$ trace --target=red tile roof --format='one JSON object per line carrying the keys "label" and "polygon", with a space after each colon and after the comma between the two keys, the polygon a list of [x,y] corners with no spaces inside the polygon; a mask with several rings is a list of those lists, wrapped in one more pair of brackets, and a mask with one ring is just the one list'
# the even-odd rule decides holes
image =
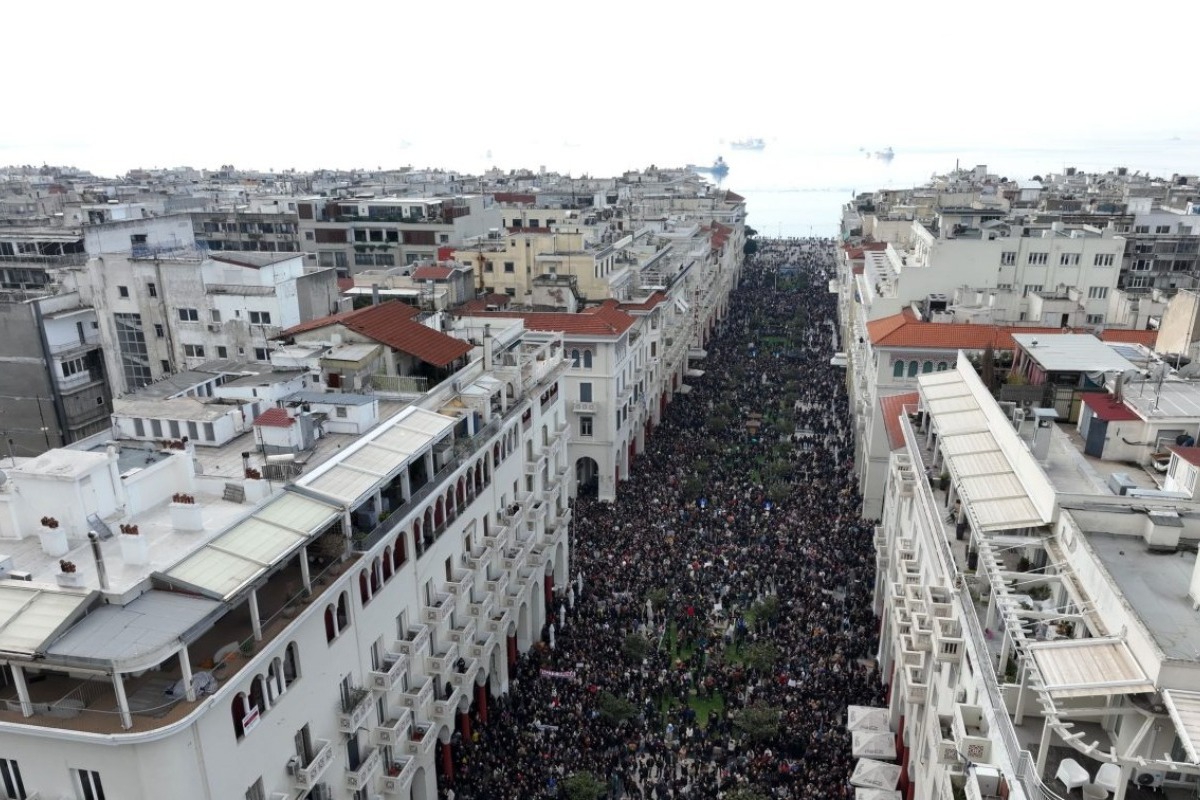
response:
{"label": "red tile roof", "polygon": [[1112,395],[1098,393],[1084,395],[1083,400],[1093,411],[1099,419],[1110,422],[1117,421],[1126,421],[1141,420],[1139,416],[1122,402],[1116,400]]}
{"label": "red tile roof", "polygon": [[486,311],[488,306],[495,306],[501,309],[507,308],[510,304],[512,298],[505,294],[495,293],[491,293],[476,298],[460,305],[454,309],[454,313],[465,315]]}
{"label": "red tile roof", "polygon": [[741,202],[745,202],[745,198],[741,195],[737,194],[730,190],[726,190],[725,195],[725,202],[733,202],[737,203]]}
{"label": "red tile roof", "polygon": [[336,280],[339,293],[343,293],[355,287],[355,283],[353,278],[337,278]]}
{"label": "red tile roof", "polygon": [[412,319],[413,314],[403,310],[415,311],[401,302],[390,302],[362,309],[349,318],[340,321],[346,328],[438,367],[444,367],[470,352],[472,348],[470,344],[424,325]]}
{"label": "red tile roof", "polygon": [[561,332],[568,335],[615,337],[624,333],[634,324],[634,318],[618,308],[617,301],[609,299],[599,306],[590,307],[578,313],[501,311],[485,312],[473,312],[473,315],[484,317],[491,316],[523,319],[526,329],[551,332]]}
{"label": "red tile roof", "polygon": [[285,409],[276,407],[268,409],[261,414],[254,420],[253,425],[259,427],[273,427],[286,428],[295,424],[295,419],[289,415]]}
{"label": "red tile roof", "polygon": [[904,413],[903,406],[915,406],[919,401],[919,392],[906,393],[882,397],[879,400],[890,449],[894,451],[904,446],[904,440],[900,417]]}
{"label": "red tile roof", "polygon": [[399,315],[410,318],[419,314],[418,310],[411,306],[394,301],[382,303],[378,306],[341,312],[307,321],[280,332],[275,338],[287,338],[297,334],[319,329],[334,324],[345,324],[346,320],[355,318],[355,316],[376,308],[388,307],[391,314]]}
{"label": "red tile roof", "polygon": [[535,194],[529,193],[505,192],[497,192],[493,194],[495,202],[500,203],[520,203],[535,204],[537,197]]}
{"label": "red tile roof", "polygon": [[1105,342],[1128,343],[1140,344],[1152,349],[1156,346],[1158,331],[1148,330],[1114,329],[1105,329],[1100,334],[1100,339]]}
{"label": "red tile roof", "polygon": [[454,273],[453,269],[448,267],[428,266],[422,266],[415,269],[411,276],[413,280],[446,280]]}
{"label": "red tile roof", "polygon": [[1016,347],[1011,334],[1062,334],[1064,329],[1045,327],[1015,327],[958,323],[934,323],[917,321],[908,309],[901,313],[867,323],[868,335],[875,347],[900,347],[951,350],[961,349],[972,350],[981,350],[990,345],[997,350],[1011,350]]}

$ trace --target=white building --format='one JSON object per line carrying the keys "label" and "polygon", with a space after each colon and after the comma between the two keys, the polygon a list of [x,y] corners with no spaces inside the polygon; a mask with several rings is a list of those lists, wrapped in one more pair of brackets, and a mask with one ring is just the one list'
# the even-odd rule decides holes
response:
{"label": "white building", "polygon": [[242,480],[196,474],[191,453],[126,443],[90,451],[57,450],[18,465],[0,491],[1,605],[7,622],[0,629],[0,772],[27,797],[194,798],[435,798],[435,771],[453,768],[448,742],[456,729],[470,736],[470,708],[485,718],[488,696],[505,692],[514,656],[541,637],[544,623],[583,584],[570,581],[567,532],[569,473],[562,337],[529,333],[497,352],[493,370],[477,358],[457,373],[455,385],[443,384],[285,487],[252,477]]}

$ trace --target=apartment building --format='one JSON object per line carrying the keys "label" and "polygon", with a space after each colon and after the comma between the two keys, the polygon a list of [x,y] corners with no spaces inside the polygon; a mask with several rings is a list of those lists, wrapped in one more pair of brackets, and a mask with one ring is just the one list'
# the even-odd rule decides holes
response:
{"label": "apartment building", "polygon": [[327,451],[335,454],[281,487],[249,469],[235,477],[195,472],[193,451],[105,440],[20,461],[0,488],[0,539],[4,544],[0,599],[10,618],[0,637],[2,787],[23,797],[218,798],[435,798],[436,775],[452,771],[451,736],[470,737],[472,713],[485,720],[490,699],[505,692],[516,655],[543,638],[543,629],[585,584],[570,572],[566,396],[557,388],[568,365],[560,336],[517,331],[458,371],[454,384],[442,384],[364,434]]}
{"label": "apartment building", "polygon": [[295,211],[274,213],[254,212],[238,209],[230,211],[213,211],[195,212],[191,214],[194,236],[198,245],[213,251],[264,252],[301,252],[298,218]]}
{"label": "apartment building", "polygon": [[78,278],[81,293],[96,309],[109,374],[114,377],[114,392],[121,394],[137,390],[165,377],[215,359],[269,362],[273,338],[284,329],[341,309],[334,271],[306,267],[301,254],[256,252],[218,252],[189,248],[159,249],[147,244],[147,248],[93,257]]}
{"label": "apartment building", "polygon": [[[1187,439],[1159,440],[1163,472],[1083,455],[1090,425],[1101,425],[1101,439],[1138,436],[1135,425],[1123,431],[1131,390],[1092,397],[1098,416],[1082,415],[1078,424],[1056,424],[1052,409],[1020,413],[997,404],[964,356],[953,369],[920,376],[910,402],[888,419],[903,444],[891,455],[877,544],[876,610],[881,620],[880,667],[890,686],[887,720],[898,741],[899,788],[911,798],[1066,797],[1069,790],[1110,793],[1118,800],[1152,789],[1173,797],[1191,797],[1200,781],[1199,731],[1194,710],[1200,695],[1200,657],[1191,645],[1200,634],[1195,608],[1200,585],[1193,546],[1200,536],[1193,449]],[[1200,417],[1192,414],[1187,427],[1194,443]],[[1178,386],[1196,400],[1196,386]]]}

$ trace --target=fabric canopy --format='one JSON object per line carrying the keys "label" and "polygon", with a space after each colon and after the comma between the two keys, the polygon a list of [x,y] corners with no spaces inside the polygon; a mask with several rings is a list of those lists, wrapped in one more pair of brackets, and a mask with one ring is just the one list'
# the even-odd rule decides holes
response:
{"label": "fabric canopy", "polygon": [[868,758],[862,758],[857,763],[850,779],[852,786],[888,790],[894,790],[902,771],[900,766]]}
{"label": "fabric canopy", "polygon": [[896,758],[895,737],[890,731],[854,731],[852,735],[852,755],[857,758],[862,757],[868,757],[880,759],[891,760]]}
{"label": "fabric canopy", "polygon": [[895,790],[887,790],[868,788],[856,788],[855,793],[855,800],[901,800],[902,796],[900,792]]}
{"label": "fabric canopy", "polygon": [[847,710],[848,718],[846,729],[852,731],[890,731],[887,709],[873,707],[850,705]]}

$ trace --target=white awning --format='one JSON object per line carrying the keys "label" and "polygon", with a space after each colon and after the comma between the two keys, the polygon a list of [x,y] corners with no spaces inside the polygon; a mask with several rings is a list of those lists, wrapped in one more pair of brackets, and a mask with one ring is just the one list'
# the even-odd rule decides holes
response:
{"label": "white awning", "polygon": [[897,790],[888,790],[868,788],[855,788],[855,800],[902,800],[902,794]]}
{"label": "white awning", "polygon": [[1178,736],[1186,751],[1189,761],[1200,765],[1200,692],[1165,689],[1161,693],[1177,731]]}
{"label": "white awning", "polygon": [[888,790],[894,790],[901,773],[901,766],[867,758],[863,758],[858,761],[850,779],[852,786]]}
{"label": "white awning", "polygon": [[1054,496],[1044,475],[992,398],[970,367],[960,364],[954,371],[924,374],[917,380],[923,408],[929,413],[949,470],[955,479],[965,507],[979,530],[986,532],[1043,526],[1052,520]]}
{"label": "white awning", "polygon": [[160,576],[167,581],[215,599],[228,600],[267,571],[288,557],[313,536],[323,531],[342,514],[339,507],[288,490],[257,512],[216,537],[177,563]]}
{"label": "white awning", "polygon": [[850,705],[847,709],[847,731],[889,731],[888,710],[883,708]]}
{"label": "white awning", "polygon": [[83,614],[91,596],[90,592],[72,592],[42,588],[26,582],[5,581],[0,584],[0,654],[16,654],[22,656],[31,656],[40,652],[76,619]]}
{"label": "white awning", "polygon": [[348,506],[355,507],[376,490],[389,476],[394,475],[454,427],[456,419],[422,409],[409,407],[347,447],[342,458],[326,463],[298,481],[297,484]]}
{"label": "white awning", "polygon": [[1154,685],[1143,671],[1125,641],[1113,638],[1096,638],[1032,643],[1027,646],[1040,674],[1042,684],[1039,689],[1049,692],[1056,698],[1132,694],[1155,691]]}
{"label": "white awning", "polygon": [[692,368],[687,369],[685,374],[689,377],[693,377],[696,378],[701,377],[705,374],[704,370]]}
{"label": "white awning", "polygon": [[852,755],[857,758],[868,757],[887,760],[896,759],[895,735],[888,731],[883,732],[875,731],[853,731],[852,736]]}
{"label": "white awning", "polygon": [[680,313],[687,313],[690,307],[686,300],[681,297],[675,297],[675,305],[677,309]]}
{"label": "white awning", "polygon": [[678,389],[678,393],[686,395],[692,391],[692,387],[686,384],[681,384]]}
{"label": "white awning", "polygon": [[698,348],[690,348],[688,351],[688,358],[690,359],[701,360],[707,358],[708,354],[706,350]]}

